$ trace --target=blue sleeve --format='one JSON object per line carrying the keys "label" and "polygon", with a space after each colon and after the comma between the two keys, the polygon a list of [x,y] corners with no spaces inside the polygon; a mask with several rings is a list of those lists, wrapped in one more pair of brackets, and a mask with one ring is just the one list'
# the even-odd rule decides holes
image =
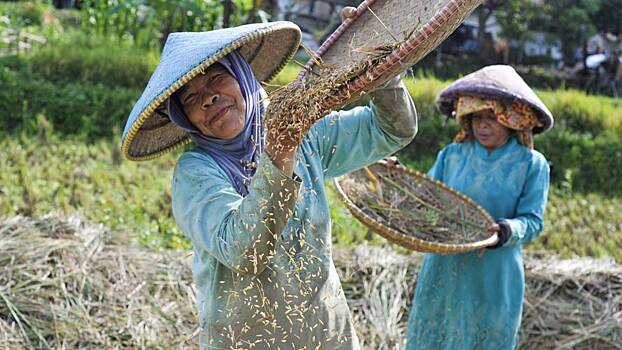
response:
{"label": "blue sleeve", "polygon": [[445,157],[447,152],[447,148],[443,148],[438,154],[435,162],[431,169],[428,171],[427,175],[439,181],[444,182],[443,177]]}
{"label": "blue sleeve", "polygon": [[384,131],[380,126],[376,117],[376,108],[372,103],[371,107],[356,107],[350,110],[331,113],[314,125],[307,135],[309,141],[318,151],[326,177],[336,177],[361,168],[397,151],[406,145],[412,140],[412,136],[404,137],[394,136]]}
{"label": "blue sleeve", "polygon": [[262,155],[257,170],[249,186],[249,193],[245,198],[237,193],[226,175],[210,157],[191,153],[183,154],[178,162],[173,176],[172,193],[173,214],[180,229],[190,237],[195,250],[202,250],[215,257],[220,263],[238,272],[256,275],[265,269],[274,254],[276,239],[285,226],[294,209],[300,183],[288,177],[275,167],[267,156]]}
{"label": "blue sleeve", "polygon": [[515,218],[504,219],[509,225],[511,229],[511,236],[505,245],[508,246],[520,245],[528,243],[537,237],[542,230],[544,225],[543,218],[548,196],[549,184],[550,170],[545,158],[540,153],[534,153],[534,156],[529,167],[527,177],[517,207],[517,212]]}

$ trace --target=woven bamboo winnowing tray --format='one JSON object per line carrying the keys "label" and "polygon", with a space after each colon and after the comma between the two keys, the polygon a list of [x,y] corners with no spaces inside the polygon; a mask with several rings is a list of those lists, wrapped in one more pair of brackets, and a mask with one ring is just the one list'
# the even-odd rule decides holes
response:
{"label": "woven bamboo winnowing tray", "polygon": [[[386,47],[390,54],[364,71],[360,72],[352,81],[327,96],[323,104],[323,110],[337,109],[354,100],[363,94],[377,87],[419,61],[446,39],[483,0],[366,0],[358,6],[356,16],[345,20],[341,25],[320,47],[315,56],[320,57],[325,64],[339,68],[358,65],[369,59],[369,54],[361,52],[373,48]],[[297,79],[303,79],[309,70],[318,71],[315,60],[311,59]]]}
{"label": "woven bamboo winnowing tray", "polygon": [[422,173],[402,167],[390,167],[381,162],[336,179],[335,184],[339,195],[353,215],[373,231],[393,242],[411,250],[444,254],[465,252],[493,245],[498,241],[497,235],[492,235],[485,230],[495,222],[486,211],[469,198],[438,181]]}

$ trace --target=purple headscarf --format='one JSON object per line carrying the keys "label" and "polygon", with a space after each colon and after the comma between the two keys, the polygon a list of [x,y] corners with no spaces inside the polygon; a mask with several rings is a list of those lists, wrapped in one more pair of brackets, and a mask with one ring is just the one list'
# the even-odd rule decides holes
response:
{"label": "purple headscarf", "polygon": [[263,150],[263,115],[267,106],[266,93],[257,80],[249,64],[238,51],[234,51],[217,62],[222,64],[237,81],[246,103],[246,119],[244,128],[239,135],[230,140],[225,140],[207,136],[203,134],[189,121],[180,104],[176,98],[169,98],[167,105],[170,118],[172,122],[189,133],[191,138],[198,144],[198,148],[211,155],[227,174],[237,192],[244,197],[248,194],[247,186],[255,172],[258,156]]}

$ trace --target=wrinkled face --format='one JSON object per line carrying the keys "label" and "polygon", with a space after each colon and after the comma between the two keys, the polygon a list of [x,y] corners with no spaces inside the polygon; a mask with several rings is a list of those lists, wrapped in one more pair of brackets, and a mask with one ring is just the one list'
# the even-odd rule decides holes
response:
{"label": "wrinkled face", "polygon": [[491,151],[504,145],[510,136],[510,130],[498,122],[492,110],[485,110],[471,114],[471,122],[475,138],[479,141],[481,145]]}
{"label": "wrinkled face", "polygon": [[246,118],[246,104],[237,80],[229,73],[225,67],[219,64],[214,64],[207,69],[205,74],[199,75],[183,86],[178,95],[184,111],[192,124],[201,131],[204,135],[226,140],[233,139],[243,130]]}

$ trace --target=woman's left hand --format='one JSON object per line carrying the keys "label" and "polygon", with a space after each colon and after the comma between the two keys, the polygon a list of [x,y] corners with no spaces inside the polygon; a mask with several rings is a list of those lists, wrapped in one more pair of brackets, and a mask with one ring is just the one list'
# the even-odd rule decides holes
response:
{"label": "woman's left hand", "polygon": [[357,9],[355,7],[347,6],[343,8],[341,12],[341,18],[342,22],[346,20],[347,19],[355,17]]}
{"label": "woman's left hand", "polygon": [[494,223],[487,228],[487,232],[491,233],[492,234],[496,233],[498,234],[501,230],[501,229],[499,225],[500,224]]}
{"label": "woman's left hand", "polygon": [[506,244],[509,239],[511,235],[511,229],[509,225],[506,221],[501,220],[493,224],[488,227],[487,231],[492,234],[496,234],[498,237],[498,242],[494,245],[486,248],[491,249],[495,249],[501,247]]}

